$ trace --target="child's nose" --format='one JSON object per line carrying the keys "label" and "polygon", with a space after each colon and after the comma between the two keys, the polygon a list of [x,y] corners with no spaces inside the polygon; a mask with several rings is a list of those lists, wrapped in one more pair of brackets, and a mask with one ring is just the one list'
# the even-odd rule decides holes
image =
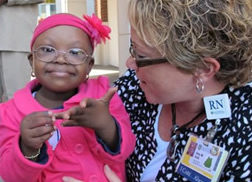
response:
{"label": "child's nose", "polygon": [[58,55],[56,57],[54,61],[55,62],[62,64],[69,64],[69,62],[67,60],[66,52],[60,51],[58,51]]}

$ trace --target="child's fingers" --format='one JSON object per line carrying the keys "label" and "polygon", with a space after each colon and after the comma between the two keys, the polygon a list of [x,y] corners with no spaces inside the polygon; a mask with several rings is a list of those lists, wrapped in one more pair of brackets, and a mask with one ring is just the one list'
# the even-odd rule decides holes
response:
{"label": "child's fingers", "polygon": [[64,112],[58,113],[54,113],[55,120],[56,119],[70,120],[71,118],[71,116],[78,115],[83,113],[83,108],[79,106],[74,106],[76,107],[73,107],[68,110]]}
{"label": "child's fingers", "polygon": [[54,112],[54,116],[55,120],[58,119],[68,120],[70,117],[71,112],[69,111],[65,111],[67,112],[55,113]]}
{"label": "child's fingers", "polygon": [[55,119],[59,119],[68,120],[70,119],[71,115],[75,115],[78,111],[78,107],[77,109],[78,106],[74,107],[73,107],[66,111],[58,113],[54,113],[54,115]]}
{"label": "child's fingers", "polygon": [[71,120],[67,120],[69,121],[65,121],[60,124],[65,127],[70,126],[79,126],[79,123],[75,121]]}
{"label": "child's fingers", "polygon": [[[37,140],[36,144],[39,144],[37,143],[41,142],[41,146],[39,147],[42,147],[43,143],[46,141],[52,136],[53,132],[46,134],[35,139],[36,140]],[[43,142],[42,143],[42,141],[43,141]]]}
{"label": "child's fingers", "polygon": [[24,136],[21,141],[23,145],[22,144],[23,148],[25,146],[28,148],[34,148],[38,149],[42,147],[44,142],[48,140],[52,135],[52,131],[51,133],[46,134],[42,136],[37,137],[33,137],[27,140],[23,140]]}
{"label": "child's fingers", "polygon": [[43,126],[42,126],[35,128],[32,130],[31,131],[31,135],[34,137],[40,137],[44,135],[49,134],[56,130],[56,126],[52,125],[45,125]]}
{"label": "child's fingers", "polygon": [[53,117],[52,117],[50,112],[46,111],[47,112],[35,112],[28,115],[22,120],[22,126],[27,129],[31,129],[36,128],[42,126],[48,125],[52,125],[53,123]]}
{"label": "child's fingers", "polygon": [[111,88],[110,88],[105,95],[101,98],[99,99],[105,102],[109,102],[116,92],[117,90],[117,88],[115,87]]}
{"label": "child's fingers", "polygon": [[[110,88],[103,97],[99,99],[101,101],[109,103],[109,102],[115,93],[116,93],[117,89],[116,87],[112,87],[114,88]],[[81,108],[86,108],[90,107],[95,106],[95,105],[97,101],[96,99],[86,98],[82,100],[79,105],[80,105]]]}
{"label": "child's fingers", "polygon": [[80,105],[81,108],[85,108],[94,106],[96,101],[95,99],[87,98],[86,98],[82,100],[79,105]]}

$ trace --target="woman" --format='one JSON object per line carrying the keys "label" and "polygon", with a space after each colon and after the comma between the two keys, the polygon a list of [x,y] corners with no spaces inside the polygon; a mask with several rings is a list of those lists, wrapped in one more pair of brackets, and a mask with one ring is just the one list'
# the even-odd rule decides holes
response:
{"label": "woman", "polygon": [[[131,56],[126,63],[129,70],[115,84],[127,110],[131,118],[132,129],[137,138],[135,150],[126,163],[129,181],[189,181],[175,170],[183,154],[190,133],[209,140],[214,144],[227,150],[230,156],[219,181],[252,181],[251,163],[252,159],[251,153],[252,139],[251,109],[252,97],[252,85],[246,83],[251,80],[252,56],[251,46],[252,38],[252,2],[248,0],[241,1],[207,0],[198,1],[194,0],[188,1],[182,0],[178,1],[158,0],[151,1],[131,0],[129,4],[129,18],[131,26],[131,43],[130,50]],[[203,97],[216,95],[222,93],[226,93],[230,102],[231,115],[221,119],[217,117],[208,120],[203,102]],[[207,134],[211,134],[212,128],[217,128],[212,138],[207,138]],[[171,131],[173,127],[178,127],[177,131]],[[175,140],[175,146],[171,146]]]}
{"label": "woman", "polygon": [[[206,181],[252,181],[252,153],[252,127],[251,120],[252,86],[251,82],[252,54],[251,48],[252,38],[252,0],[237,1],[215,0],[181,0],[177,1],[163,0],[144,1],[140,0],[129,0],[129,18],[131,26],[131,43],[130,50],[131,56],[126,63],[129,69],[115,84],[127,110],[130,115],[132,129],[137,138],[135,150],[126,162],[128,181],[167,181],[171,182],[194,181],[197,177]],[[216,156],[221,152],[226,154],[226,165],[221,165],[224,171],[212,169],[212,163],[217,164]],[[206,148],[206,153],[202,152],[197,156],[202,146]],[[197,142],[193,143],[191,134],[195,135]],[[211,145],[214,150],[209,150],[205,145]],[[207,171],[212,174],[201,175],[203,171]],[[196,174],[192,180],[190,174]],[[188,157],[187,166],[184,161]]]}

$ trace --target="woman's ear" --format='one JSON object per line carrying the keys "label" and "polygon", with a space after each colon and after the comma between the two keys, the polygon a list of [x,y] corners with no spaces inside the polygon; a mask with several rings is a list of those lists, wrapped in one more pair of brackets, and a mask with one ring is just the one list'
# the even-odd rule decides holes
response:
{"label": "woman's ear", "polygon": [[205,81],[206,81],[213,78],[215,76],[216,72],[218,72],[220,68],[220,64],[216,59],[212,58],[205,58],[204,60],[206,65],[208,65],[204,68],[198,69],[198,71],[196,71],[195,76],[204,80]]}
{"label": "woman's ear", "polygon": [[31,67],[33,67],[33,54],[31,53],[29,53],[27,57],[29,61]]}

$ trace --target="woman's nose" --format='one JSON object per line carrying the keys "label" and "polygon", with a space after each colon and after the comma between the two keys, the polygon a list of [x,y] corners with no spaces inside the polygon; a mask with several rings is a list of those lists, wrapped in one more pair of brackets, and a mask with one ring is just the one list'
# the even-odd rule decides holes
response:
{"label": "woman's nose", "polygon": [[135,59],[131,56],[127,59],[126,64],[127,67],[136,71],[138,68],[136,64],[136,63]]}

